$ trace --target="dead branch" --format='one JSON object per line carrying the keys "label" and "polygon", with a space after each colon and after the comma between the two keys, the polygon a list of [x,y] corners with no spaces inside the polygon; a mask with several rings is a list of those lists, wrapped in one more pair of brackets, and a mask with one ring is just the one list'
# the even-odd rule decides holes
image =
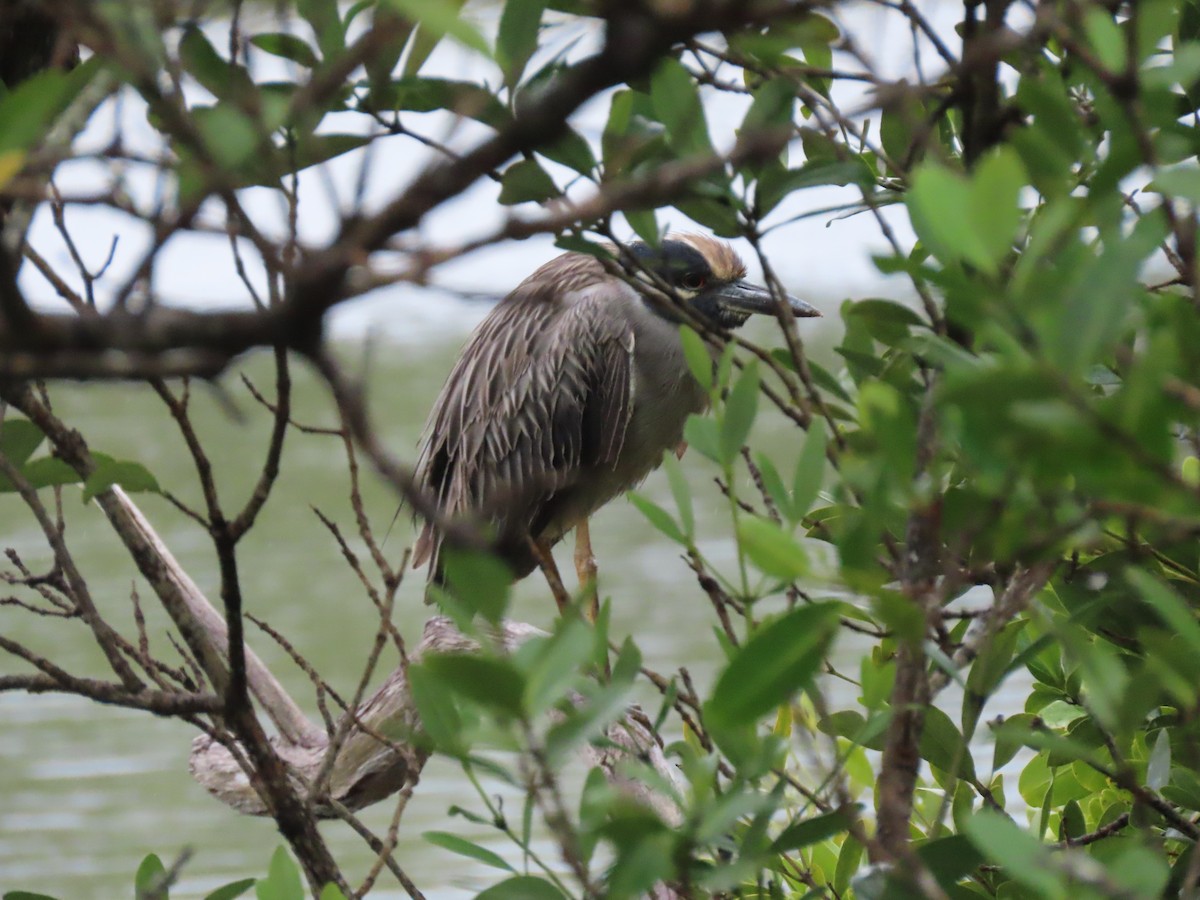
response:
{"label": "dead branch", "polygon": [[[330,743],[324,734],[316,745],[300,746],[280,735],[271,743],[292,769],[296,784],[302,792],[314,783],[324,766],[329,768],[328,792],[312,801],[318,815],[329,818],[340,816],[330,800],[354,812],[385,799],[416,780],[430,753],[423,742],[419,717],[410,693],[404,667],[398,667],[357,711],[346,712],[350,726],[331,766],[325,755]],[[600,767],[609,779],[671,823],[678,824],[681,816],[675,802],[620,772],[621,763],[635,758],[646,762],[671,783],[678,777],[643,717],[633,710],[607,730],[608,746],[588,746],[583,754],[588,764]],[[264,816],[268,811],[229,749],[206,734],[195,738],[188,768],[195,779],[217,798],[243,814]],[[430,653],[475,651],[479,646],[455,628],[450,619],[439,616],[427,621],[422,639],[411,657],[415,661]],[[543,631],[525,623],[504,622],[498,637],[509,650]]]}

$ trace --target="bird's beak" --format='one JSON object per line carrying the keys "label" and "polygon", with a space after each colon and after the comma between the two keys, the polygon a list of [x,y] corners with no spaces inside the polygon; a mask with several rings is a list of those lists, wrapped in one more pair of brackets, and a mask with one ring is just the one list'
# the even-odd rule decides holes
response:
{"label": "bird's beak", "polygon": [[[720,303],[725,307],[753,314],[772,314],[776,308],[774,299],[770,291],[766,288],[743,281],[736,281],[718,288],[713,292]],[[796,317],[820,317],[821,313],[812,305],[789,294],[784,294],[783,298]]]}

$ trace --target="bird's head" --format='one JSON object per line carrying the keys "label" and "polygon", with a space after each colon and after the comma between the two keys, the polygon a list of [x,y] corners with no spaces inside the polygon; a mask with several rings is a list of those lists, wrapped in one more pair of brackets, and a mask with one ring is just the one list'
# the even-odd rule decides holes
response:
{"label": "bird's head", "polygon": [[[727,242],[701,234],[685,233],[668,235],[657,248],[638,241],[627,246],[643,267],[667,283],[693,312],[721,327],[731,329],[741,326],[753,314],[772,314],[776,307],[769,289],[745,281],[746,268],[740,257]],[[796,317],[816,317],[822,314],[808,303],[785,293],[784,299]],[[669,311],[653,306],[660,314],[669,315]]]}

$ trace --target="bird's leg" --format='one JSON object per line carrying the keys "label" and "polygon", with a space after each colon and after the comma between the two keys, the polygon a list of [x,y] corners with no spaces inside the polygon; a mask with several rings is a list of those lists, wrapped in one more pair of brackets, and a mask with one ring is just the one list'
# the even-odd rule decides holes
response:
{"label": "bird's leg", "polygon": [[531,550],[543,573],[557,605],[560,616],[565,611],[570,601],[569,595],[565,588],[553,557],[549,543],[538,541],[529,535],[528,539]]}
{"label": "bird's leg", "polygon": [[596,561],[591,548],[589,522],[585,517],[575,526],[575,535],[576,539],[574,555],[574,559],[579,586],[588,596],[588,620],[595,624],[599,612],[599,608]]}

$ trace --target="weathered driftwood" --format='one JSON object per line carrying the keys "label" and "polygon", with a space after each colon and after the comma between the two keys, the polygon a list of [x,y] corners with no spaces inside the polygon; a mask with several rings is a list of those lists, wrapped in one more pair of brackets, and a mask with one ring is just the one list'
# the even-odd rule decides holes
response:
{"label": "weathered driftwood", "polygon": [[[328,781],[328,796],[353,811],[393,795],[418,776],[429,754],[411,738],[420,734],[420,723],[402,668],[397,668],[362,706],[332,764]],[[649,727],[635,711],[607,729],[610,746],[587,746],[583,754],[589,765],[599,766],[615,784],[653,809],[667,822],[678,823],[679,811],[671,799],[619,774],[620,764],[631,757],[649,763],[667,780],[677,777]],[[264,815],[267,810],[229,749],[204,734],[195,740],[189,766],[194,778],[221,801],[245,814]],[[330,743],[324,734],[316,745],[300,746],[281,736],[273,741],[278,752],[293,767],[302,791],[315,782],[325,762]],[[458,631],[449,619],[438,616],[427,621],[423,637],[411,658],[415,660],[428,653],[474,651],[478,645]],[[510,649],[542,631],[528,624],[508,622],[502,625],[501,638]],[[317,802],[316,807],[322,815],[335,815],[327,803]]]}
{"label": "weathered driftwood", "polygon": [[[228,633],[225,620],[178,562],[138,507],[120,487],[115,486],[97,495],[97,502],[129,548],[138,565],[190,647],[200,660],[208,677],[213,678],[218,691],[225,690],[228,675],[227,662]],[[245,649],[245,664],[248,688],[288,743],[300,746],[318,746],[324,737],[323,731],[314,725],[248,645]]]}
{"label": "weathered driftwood", "polygon": [[[252,694],[279,731],[271,744],[292,770],[302,797],[319,781],[325,785],[314,805],[319,815],[334,816],[333,802],[354,812],[388,797],[415,782],[430,754],[418,738],[422,729],[403,667],[397,668],[344,725],[332,761],[330,736],[307,717],[249,646],[245,651],[247,681]],[[227,627],[223,617],[184,570],[133,501],[118,487],[99,495],[97,500],[126,542],[192,650],[203,658],[205,671],[219,683],[227,680]],[[605,745],[588,745],[582,752],[587,764],[599,767],[613,784],[657,812],[668,823],[679,824],[680,813],[672,798],[622,774],[621,763],[635,759],[652,766],[667,783],[678,784],[678,773],[664,755],[655,735],[640,711],[633,707],[627,715],[607,729]],[[188,766],[194,778],[217,798],[242,814],[263,815],[268,812],[234,752],[206,734],[195,738]],[[409,658],[415,660],[428,653],[472,652],[478,645],[456,629],[449,619],[438,616],[427,621],[422,639]],[[528,624],[505,622],[499,636],[510,649],[542,631]],[[658,900],[677,896],[668,886],[658,885],[647,895]]]}
{"label": "weathered driftwood", "polygon": [[[353,720],[328,774],[328,796],[351,810],[361,809],[396,793],[419,774],[429,754],[411,739],[420,733],[420,724],[402,666],[391,673],[374,695],[364,703]],[[245,814],[262,815],[268,812],[231,752],[206,734],[194,739],[189,768],[194,778],[221,801]],[[282,734],[273,740],[276,750],[292,766],[303,792],[314,783],[325,764],[330,745],[329,737],[322,731],[315,742],[301,746]],[[429,652],[473,651],[478,646],[459,632],[446,617],[433,617],[426,625],[422,640],[410,658],[416,660]],[[518,623],[505,623],[501,637],[510,648],[540,632],[534,627]],[[318,802],[317,809],[321,815],[335,815],[328,805]]]}

